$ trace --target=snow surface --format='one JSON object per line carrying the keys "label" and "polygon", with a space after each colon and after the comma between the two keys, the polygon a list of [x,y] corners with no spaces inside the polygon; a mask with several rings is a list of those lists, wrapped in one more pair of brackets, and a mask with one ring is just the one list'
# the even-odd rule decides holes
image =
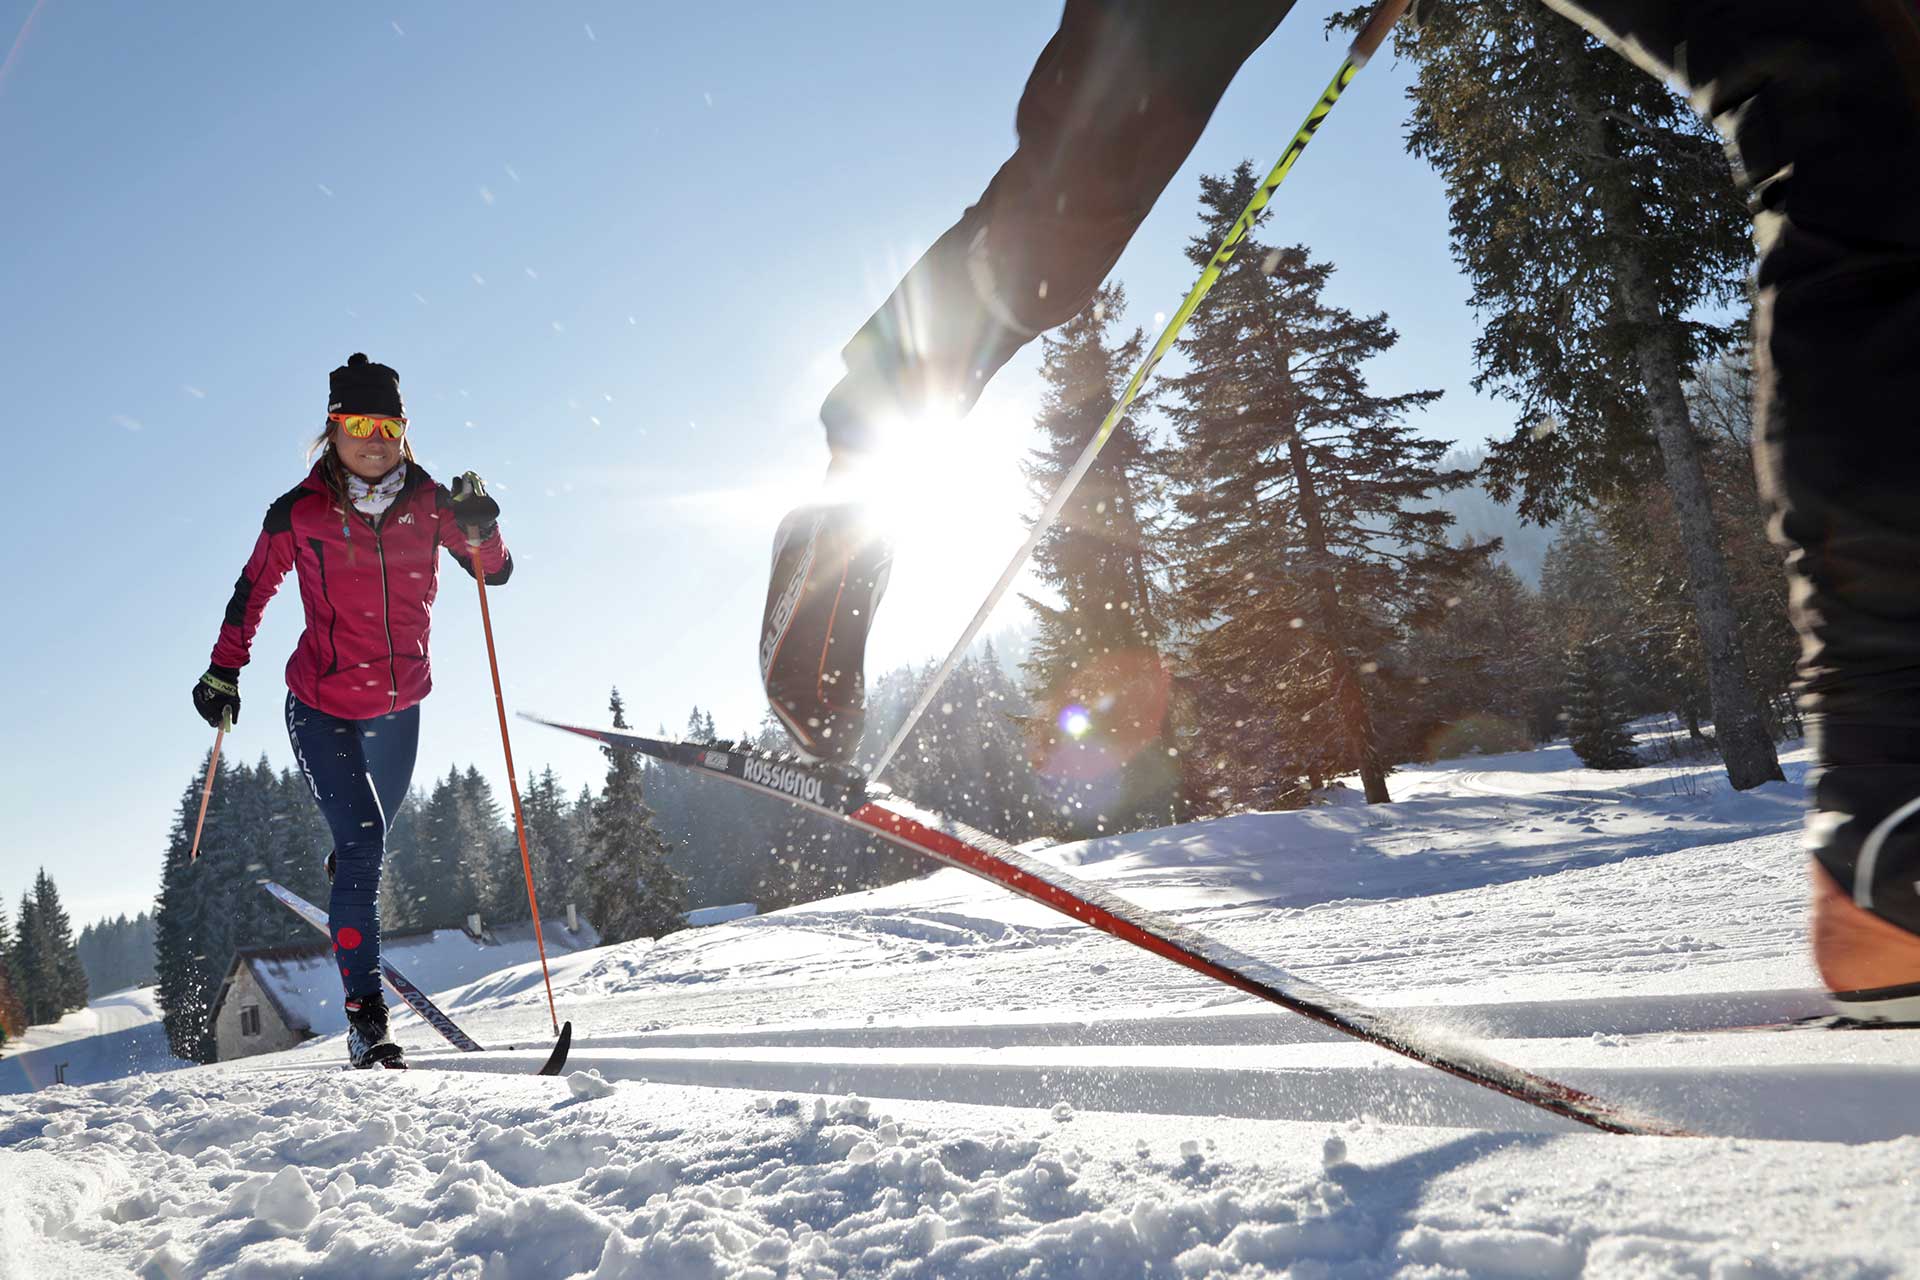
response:
{"label": "snow surface", "polygon": [[490,975],[441,1001],[491,1052],[455,1056],[416,1023],[402,1034],[417,1065],[463,1069],[365,1075],[340,1071],[337,1039],[230,1065],[0,1099],[0,1276],[56,1276],[871,1277],[1731,1277],[1920,1275],[1920,1033],[1714,1030],[1821,1009],[1802,947],[1806,895],[1796,785],[1729,794],[1707,766],[1594,774],[1560,748],[1402,771],[1394,805],[1246,816],[1042,851],[1037,855],[1357,1000],[1409,1009],[1494,1054],[1713,1135],[1632,1139],[1591,1133],[1259,1004],[955,872],[727,924],[564,957],[554,970],[562,1016],[577,1024],[567,1076],[532,1077],[552,1032],[535,966]]}
{"label": "snow surface", "polygon": [[191,1065],[172,1056],[161,1021],[156,987],[132,988],[94,998],[84,1009],[70,1013],[55,1023],[32,1027],[0,1048],[0,1093],[29,1093],[55,1082],[57,1066],[65,1066],[65,1080],[71,1084],[97,1083],[141,1072],[165,1071]]}

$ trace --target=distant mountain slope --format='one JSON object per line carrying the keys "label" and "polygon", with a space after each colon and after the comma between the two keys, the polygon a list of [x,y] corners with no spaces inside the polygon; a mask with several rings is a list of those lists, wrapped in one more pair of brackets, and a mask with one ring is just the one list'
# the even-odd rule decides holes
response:
{"label": "distant mountain slope", "polygon": [[[1545,554],[1557,534],[1557,525],[1541,526],[1522,522],[1513,504],[1496,502],[1481,483],[1475,484],[1438,497],[1431,504],[1456,516],[1456,538],[1478,542],[1497,537],[1504,539],[1499,558],[1531,587],[1538,588]],[[1451,468],[1476,468],[1486,460],[1485,448],[1452,450],[1442,464]]]}

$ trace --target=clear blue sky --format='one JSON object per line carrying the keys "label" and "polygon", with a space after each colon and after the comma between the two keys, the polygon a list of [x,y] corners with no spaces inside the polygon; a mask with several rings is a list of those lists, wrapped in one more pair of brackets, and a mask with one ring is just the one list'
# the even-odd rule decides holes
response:
{"label": "clear blue sky", "polygon": [[[752,658],[770,531],[825,463],[814,413],[843,343],[922,248],[970,202],[1011,147],[1014,102],[1059,12],[1048,3],[604,4],[187,5],[1,0],[0,366],[14,466],[1,516],[12,623],[0,635],[8,727],[0,761],[10,827],[0,853],[0,893],[10,905],[44,862],[78,923],[150,906],[174,805],[211,738],[187,702],[266,504],[300,478],[331,368],[357,349],[400,370],[419,452],[438,476],[475,468],[499,494],[519,571],[492,601],[509,707],[598,722],[617,683],[637,724],[681,726],[696,702],[734,734],[761,717]],[[1334,300],[1391,315],[1404,341],[1373,370],[1382,389],[1446,388],[1427,430],[1469,444],[1503,429],[1509,414],[1468,390],[1473,323],[1448,254],[1440,184],[1401,148],[1405,69],[1381,60],[1352,87],[1282,191],[1268,237],[1302,242],[1339,265]],[[1032,351],[1011,366],[927,478],[871,653],[876,668],[942,653],[1019,540],[1017,462],[1037,395]],[[1142,325],[1185,294],[1197,172],[1271,163],[1340,59],[1321,31],[1330,4],[1304,3],[1239,77],[1199,148],[1117,268]],[[460,762],[502,773],[472,583],[446,562],[434,635],[436,691],[425,706],[420,779]],[[270,608],[241,687],[247,706],[230,750],[287,765],[281,670],[302,622],[291,580]],[[514,744],[522,770],[551,763],[574,787],[601,774],[594,750],[521,723]]]}

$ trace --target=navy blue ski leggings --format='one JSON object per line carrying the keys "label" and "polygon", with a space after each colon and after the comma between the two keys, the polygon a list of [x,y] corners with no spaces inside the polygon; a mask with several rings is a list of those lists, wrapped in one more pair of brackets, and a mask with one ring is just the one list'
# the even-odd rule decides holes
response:
{"label": "navy blue ski leggings", "polygon": [[347,998],[368,994],[380,988],[378,896],[386,833],[407,794],[418,748],[419,705],[387,715],[363,720],[341,719],[310,707],[289,693],[286,705],[287,726],[295,754],[332,833],[335,864],[329,910],[330,931]]}

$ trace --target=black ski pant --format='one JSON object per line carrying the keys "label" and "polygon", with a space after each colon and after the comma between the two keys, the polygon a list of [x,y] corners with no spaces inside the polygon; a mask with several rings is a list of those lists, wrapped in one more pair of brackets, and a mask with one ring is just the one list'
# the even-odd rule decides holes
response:
{"label": "black ski pant", "polygon": [[[1681,83],[1721,132],[1753,208],[1759,258],[1755,317],[1756,463],[1789,569],[1793,613],[1803,641],[1802,696],[1817,757],[1810,836],[1813,853],[1863,907],[1920,933],[1920,425],[1920,13],[1915,0],[1546,0],[1650,71]],[[845,350],[848,373],[821,410],[835,453],[866,447],[875,424],[938,399],[963,412],[1016,349],[1083,308],[1194,143],[1235,72],[1285,16],[1289,0],[1067,0],[1059,29],[1040,56],[1017,109],[1018,147],[975,204],[934,245]]]}

